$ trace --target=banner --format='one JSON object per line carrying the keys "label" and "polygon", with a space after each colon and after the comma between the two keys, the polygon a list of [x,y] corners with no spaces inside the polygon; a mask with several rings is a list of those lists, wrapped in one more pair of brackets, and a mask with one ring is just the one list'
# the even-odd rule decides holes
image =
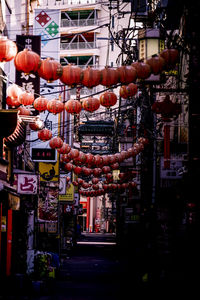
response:
{"label": "banner", "polygon": [[[59,31],[60,25],[60,10],[46,9],[35,9],[34,28],[34,34],[41,37],[41,58],[44,59],[50,57],[60,62],[60,35]],[[45,142],[38,140],[37,132],[31,131],[31,140],[35,142],[31,142],[31,156],[34,161],[43,162],[41,161],[50,162],[56,162],[57,158],[57,151],[55,151],[49,155],[49,149],[51,149],[49,145],[49,141]],[[58,98],[60,89],[58,80],[52,82],[48,82],[41,78],[40,81],[40,95],[45,97],[50,100],[54,98]],[[40,113],[40,118],[44,123],[46,128],[52,131],[52,136],[58,136],[58,125],[59,123],[58,114],[53,114],[46,111]]]}

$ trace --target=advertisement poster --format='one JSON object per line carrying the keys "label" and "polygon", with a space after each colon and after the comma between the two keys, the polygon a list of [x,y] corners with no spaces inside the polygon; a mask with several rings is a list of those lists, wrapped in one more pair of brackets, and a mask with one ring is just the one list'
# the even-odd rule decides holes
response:
{"label": "advertisement poster", "polygon": [[63,195],[59,195],[59,200],[62,201],[70,201],[70,202],[74,201],[74,187],[72,183],[67,183],[66,189],[66,193]]}

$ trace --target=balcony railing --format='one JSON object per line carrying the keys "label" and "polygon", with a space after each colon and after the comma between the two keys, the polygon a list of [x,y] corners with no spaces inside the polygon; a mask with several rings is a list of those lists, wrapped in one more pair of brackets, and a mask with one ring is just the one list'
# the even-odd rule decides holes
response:
{"label": "balcony railing", "polygon": [[98,25],[98,20],[96,19],[80,19],[74,20],[62,19],[61,22],[61,27],[70,27],[89,26]]}
{"label": "balcony railing", "polygon": [[82,49],[80,50],[85,49],[92,49],[97,48],[96,46],[96,42],[86,42],[70,43],[65,43],[61,42],[60,49],[63,50],[77,50]]}

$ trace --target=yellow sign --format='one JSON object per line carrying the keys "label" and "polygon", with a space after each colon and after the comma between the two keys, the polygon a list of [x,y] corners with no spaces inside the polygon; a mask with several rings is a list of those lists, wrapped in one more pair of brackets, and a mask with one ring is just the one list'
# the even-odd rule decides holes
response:
{"label": "yellow sign", "polygon": [[1,230],[2,232],[6,232],[6,216],[2,216],[1,225]]}
{"label": "yellow sign", "polygon": [[13,210],[19,210],[20,208],[20,198],[17,196],[10,193],[8,193],[8,197],[9,207]]}
{"label": "yellow sign", "polygon": [[59,158],[56,163],[48,163],[40,162],[39,165],[40,181],[58,181],[59,179]]}
{"label": "yellow sign", "polygon": [[72,183],[70,184],[71,183],[67,184],[66,190],[66,194],[62,195],[59,195],[59,200],[62,201],[74,201],[74,187]]}

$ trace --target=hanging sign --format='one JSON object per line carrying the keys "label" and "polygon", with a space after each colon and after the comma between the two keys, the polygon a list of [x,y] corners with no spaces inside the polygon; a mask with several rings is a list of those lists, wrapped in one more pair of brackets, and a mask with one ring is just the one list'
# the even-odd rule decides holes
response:
{"label": "hanging sign", "polygon": [[[26,74],[17,70],[16,71],[16,84],[18,85],[28,92],[34,93],[36,98],[40,92],[40,77],[35,73]],[[40,55],[41,41],[41,37],[37,35],[38,36],[32,35],[17,35],[16,38],[16,42],[18,49],[18,51],[22,51],[24,49],[32,50],[33,51]]]}
{"label": "hanging sign", "polygon": [[[50,57],[58,61],[60,60],[59,54],[60,52],[60,35],[59,31],[60,23],[60,10],[50,9],[35,9],[34,28],[34,34],[40,36],[41,40],[41,58],[44,59]],[[31,131],[31,135],[30,137],[33,142],[31,144],[31,156],[34,161],[43,162],[56,162],[57,158],[57,151],[51,149],[49,145],[49,141],[45,141],[45,142],[38,140],[38,133],[35,131]],[[42,78],[40,78],[40,95],[50,100],[59,96],[60,89],[58,79],[52,82],[48,82]],[[51,130],[53,136],[58,136],[58,125],[59,123],[58,114],[53,114],[45,111],[40,113],[40,119],[44,122],[45,128]]]}
{"label": "hanging sign", "polygon": [[38,180],[38,176],[33,174],[18,174],[17,183],[17,192],[20,194],[37,194]]}

